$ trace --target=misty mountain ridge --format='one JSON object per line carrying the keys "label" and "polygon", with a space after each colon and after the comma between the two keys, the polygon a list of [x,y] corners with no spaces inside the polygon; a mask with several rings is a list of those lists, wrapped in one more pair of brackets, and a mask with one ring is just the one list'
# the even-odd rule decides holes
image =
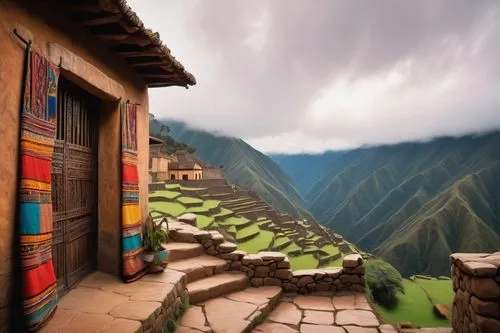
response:
{"label": "misty mountain ridge", "polygon": [[427,273],[436,275],[449,273],[449,254],[453,252],[488,252],[497,250],[500,243],[500,197],[498,189],[500,185],[500,131],[486,134],[439,138],[425,143],[413,142],[327,153],[314,156],[272,155],[273,159],[290,175],[303,195],[309,209],[319,222],[357,244],[362,249],[380,256],[394,265],[405,275]]}

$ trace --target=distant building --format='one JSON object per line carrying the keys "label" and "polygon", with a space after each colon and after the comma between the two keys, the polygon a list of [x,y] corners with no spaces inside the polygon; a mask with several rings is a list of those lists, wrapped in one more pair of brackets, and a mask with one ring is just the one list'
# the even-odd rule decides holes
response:
{"label": "distant building", "polygon": [[172,161],[168,165],[168,170],[169,180],[199,180],[203,179],[203,169],[205,165],[196,157],[185,150],[180,150],[170,155]]}
{"label": "distant building", "polygon": [[149,182],[165,181],[169,179],[168,168],[168,164],[173,160],[170,156],[160,152],[164,144],[164,141],[158,138],[150,136],[149,139],[150,147],[149,170]]}

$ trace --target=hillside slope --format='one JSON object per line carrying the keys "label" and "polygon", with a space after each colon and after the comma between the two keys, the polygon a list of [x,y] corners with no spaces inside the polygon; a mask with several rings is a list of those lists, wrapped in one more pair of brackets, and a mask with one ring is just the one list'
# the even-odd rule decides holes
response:
{"label": "hillside slope", "polygon": [[[316,170],[324,170],[321,174],[310,173],[302,155],[296,158],[302,163],[294,163],[295,156],[279,156],[274,159],[301,184],[312,184],[304,196],[309,209],[321,223],[353,242],[362,249],[380,256],[391,263],[405,276],[420,273],[435,275],[448,275],[450,265],[448,255],[453,252],[488,251],[498,250],[500,242],[500,156],[500,132],[477,137],[443,138],[426,143],[411,143],[358,149],[344,152],[328,153],[310,160]],[[308,177],[297,179],[297,174]]]}
{"label": "hillside slope", "polygon": [[[183,123],[165,120],[161,122],[168,125],[170,129],[170,135],[175,139],[183,142],[196,149],[196,153],[206,164],[223,165],[223,174],[229,183],[240,185],[251,189],[258,193],[264,200],[277,210],[287,213],[296,218],[314,219],[305,207],[305,203],[296,188],[291,179],[272,159],[256,150],[240,139],[218,136],[205,132],[188,129]],[[160,121],[153,119],[150,123],[150,133],[157,133],[160,129]]]}

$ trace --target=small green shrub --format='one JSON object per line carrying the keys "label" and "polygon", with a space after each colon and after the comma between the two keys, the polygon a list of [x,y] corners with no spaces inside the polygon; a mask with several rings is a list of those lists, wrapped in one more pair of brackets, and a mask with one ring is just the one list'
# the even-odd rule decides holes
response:
{"label": "small green shrub", "polygon": [[380,259],[375,259],[365,261],[365,279],[370,295],[375,302],[387,308],[394,308],[397,304],[397,300],[396,295],[398,291],[404,294],[403,280],[399,272],[390,264]]}

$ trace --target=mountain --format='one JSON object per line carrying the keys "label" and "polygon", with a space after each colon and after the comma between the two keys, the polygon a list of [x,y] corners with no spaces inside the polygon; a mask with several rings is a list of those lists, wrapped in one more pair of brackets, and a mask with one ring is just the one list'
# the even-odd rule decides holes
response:
{"label": "mountain", "polygon": [[274,160],[295,180],[307,203],[307,207],[320,223],[334,230],[364,250],[373,253],[390,262],[405,276],[414,274],[449,275],[449,254],[453,252],[490,252],[500,250],[500,156],[500,131],[486,135],[455,138],[441,138],[425,143],[407,143],[358,149],[340,152],[329,152],[322,155],[273,156]]}
{"label": "mountain", "polygon": [[272,159],[256,150],[242,140],[223,136],[218,136],[205,132],[187,128],[185,124],[175,121],[150,119],[150,132],[154,134],[159,133],[162,124],[168,125],[170,134],[175,140],[180,141],[196,149],[196,155],[202,159],[207,164],[223,166],[223,174],[229,183],[240,185],[253,190],[268,203],[277,210],[287,213],[296,218],[302,218],[313,219],[312,215],[305,209],[305,203],[291,179]]}

